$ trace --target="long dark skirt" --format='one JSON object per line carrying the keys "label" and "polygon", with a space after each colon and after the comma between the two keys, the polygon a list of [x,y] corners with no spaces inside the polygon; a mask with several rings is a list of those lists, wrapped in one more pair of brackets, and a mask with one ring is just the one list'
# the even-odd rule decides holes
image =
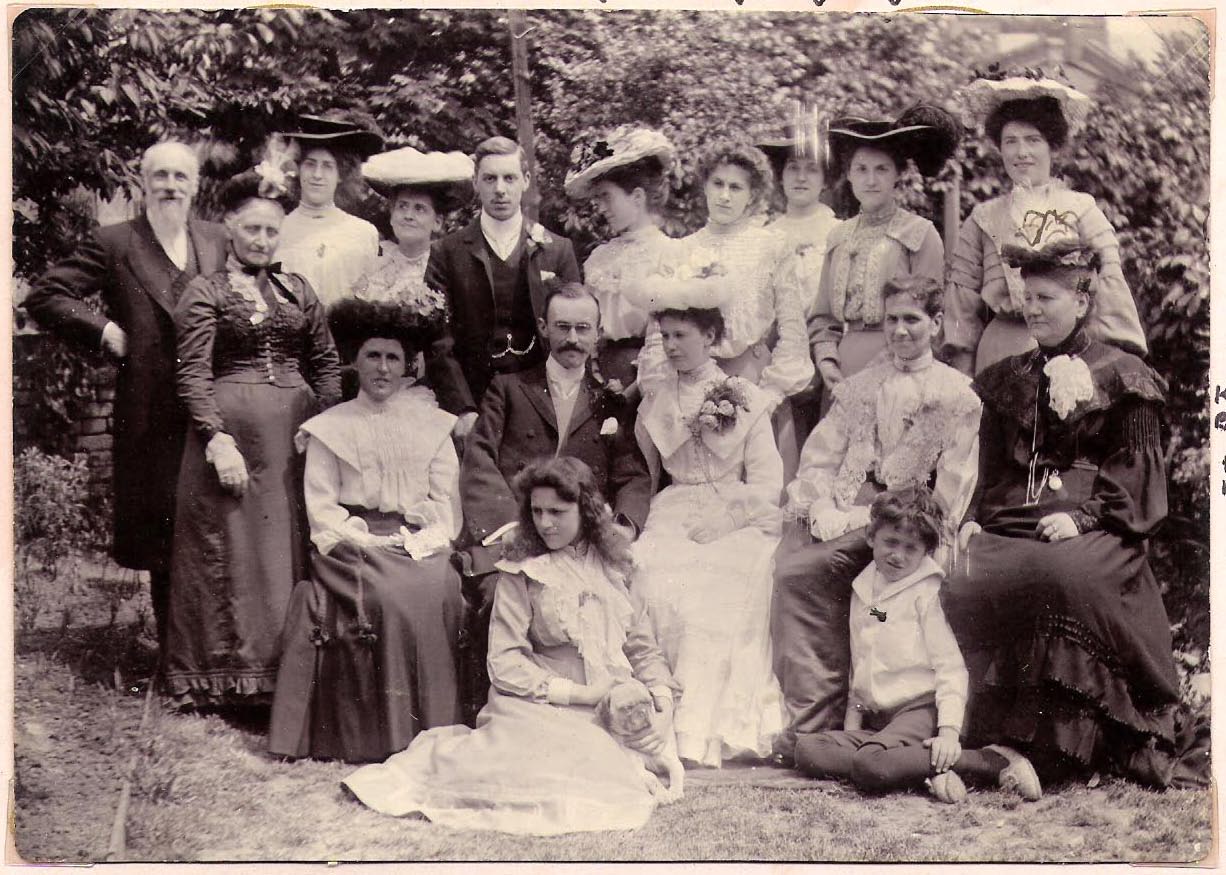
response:
{"label": "long dark skirt", "polygon": [[[421,730],[461,722],[457,677],[457,650],[465,612],[459,576],[444,553],[418,561],[402,552],[385,548],[361,548],[342,542],[326,555],[312,552],[312,579],[300,581],[294,592],[286,623],[286,643],[273,708],[269,746],[272,754],[363,762],[379,761],[405,748]],[[404,521],[386,514],[365,513],[371,532],[395,531]]]}
{"label": "long dark skirt", "polygon": [[301,497],[301,460],[292,439],[301,423],[315,412],[315,396],[309,388],[218,381],[214,391],[226,428],[244,457],[250,479],[245,495],[237,497],[222,489],[214,468],[204,460],[204,441],[193,431],[188,437],[179,476],[166,655],[166,682],[169,693],[182,701],[203,704],[265,701],[274,688],[286,609],[294,583],[303,576],[305,552],[305,510]]}
{"label": "long dark skirt", "polygon": [[1101,767],[1108,756],[1120,764],[1152,740],[1164,745],[1174,742],[1173,709],[1178,697],[1169,624],[1155,580],[1146,559],[1144,542],[1097,530],[1065,541],[1047,542],[1024,536],[1051,507],[1018,508],[995,516],[987,530],[974,537],[942,589],[943,608],[961,646],[970,673],[971,695],[967,729],[968,745],[1005,741],[1024,747],[1041,762],[1061,766]]}

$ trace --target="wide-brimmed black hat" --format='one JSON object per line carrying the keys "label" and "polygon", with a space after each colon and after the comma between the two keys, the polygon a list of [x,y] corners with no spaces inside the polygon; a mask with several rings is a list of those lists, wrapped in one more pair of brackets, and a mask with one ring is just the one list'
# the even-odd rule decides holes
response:
{"label": "wide-brimmed black hat", "polygon": [[952,114],[936,106],[920,104],[906,111],[895,120],[871,120],[858,117],[844,117],[831,122],[829,134],[835,167],[844,172],[853,152],[861,146],[870,146],[882,149],[904,160],[912,159],[922,175],[935,176],[952,155],[961,136],[962,126]]}
{"label": "wide-brimmed black hat", "polygon": [[372,120],[351,112],[335,110],[319,114],[304,114],[299,116],[291,130],[279,132],[284,136],[296,141],[303,151],[317,146],[345,149],[365,158],[382,151],[384,140]]}
{"label": "wide-brimmed black hat", "polygon": [[446,317],[446,308],[425,309],[396,301],[372,301],[356,298],[344,298],[328,308],[329,329],[344,361],[353,361],[363,343],[372,338],[385,338],[399,341],[408,356],[425,349],[441,335]]}

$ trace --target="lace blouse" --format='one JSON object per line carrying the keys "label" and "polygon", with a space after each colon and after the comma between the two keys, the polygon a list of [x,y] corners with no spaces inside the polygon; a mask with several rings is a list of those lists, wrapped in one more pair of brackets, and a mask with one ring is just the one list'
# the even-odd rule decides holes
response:
{"label": "lace blouse", "polygon": [[839,225],[831,231],[813,316],[808,321],[814,361],[838,360],[838,347],[847,323],[856,322],[867,328],[879,328],[884,316],[883,287],[886,281],[903,274],[929,276],[941,284],[944,279],[944,247],[932,222],[900,208],[895,207],[875,216],[862,214]]}
{"label": "lace blouse", "polygon": [[806,321],[815,314],[819,287],[830,233],[840,222],[830,207],[820,204],[812,216],[795,217],[784,214],[775,219],[767,228],[782,236],[784,243],[783,249],[785,261],[781,270],[800,297],[800,305]]}
{"label": "lace blouse", "polygon": [[808,518],[818,529],[814,534],[826,541],[867,523],[867,504],[858,502],[861,488],[870,474],[887,489],[928,482],[935,470],[934,496],[947,515],[947,527],[952,531],[966,511],[975,488],[978,457],[978,434],[981,406],[968,377],[933,359],[930,353],[917,362],[882,361],[859,372],[836,386],[833,407],[810,435],[803,448],[797,477],[787,486],[789,515]]}
{"label": "lace blouse", "polygon": [[[782,236],[747,219],[730,228],[709,225],[680,241],[676,251],[678,261],[717,263],[726,271],[724,281],[739,291],[724,311],[725,337],[712,350],[713,357],[723,360],[734,359],[756,346],[771,347],[770,359],[756,380],[771,406],[809,386],[815,371],[809,353],[799,292],[793,287],[790,275],[780,271],[785,252]],[[653,327],[639,359],[639,378],[645,388],[656,380],[667,380],[670,369],[665,358],[658,328]]]}
{"label": "lace blouse", "polygon": [[459,498],[459,463],[450,434],[456,418],[438,408],[427,389],[402,389],[385,402],[377,402],[360,392],[356,399],[338,405],[302,424],[296,440],[300,449],[307,450],[304,489],[312,541],[321,553],[328,553],[337,543],[347,540],[361,542],[369,531],[363,518],[349,514],[348,506],[401,514],[406,524],[421,528],[415,540],[420,548],[444,546],[459,534],[462,519]]}
{"label": "lace blouse", "polygon": [[644,336],[650,319],[649,313],[631,303],[620,291],[624,284],[659,272],[662,264],[674,259],[677,242],[667,236],[656,226],[651,225],[626,232],[594,249],[584,265],[585,284],[594,289],[600,304],[602,335],[612,341]]}
{"label": "lace blouse", "polygon": [[490,623],[488,665],[491,682],[500,692],[541,702],[568,704],[574,684],[597,684],[609,679],[639,678],[655,695],[671,696],[679,691],[653,634],[644,603],[632,594],[620,574],[606,566],[594,550],[570,547],[521,560],[502,560],[497,567],[503,572],[498,581]]}

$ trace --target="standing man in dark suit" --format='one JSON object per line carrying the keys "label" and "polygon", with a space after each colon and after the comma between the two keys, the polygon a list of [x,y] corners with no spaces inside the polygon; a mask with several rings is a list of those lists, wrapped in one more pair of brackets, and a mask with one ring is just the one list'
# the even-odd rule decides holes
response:
{"label": "standing man in dark suit", "polygon": [[456,435],[468,434],[476,418],[476,406],[494,374],[516,372],[541,363],[546,357],[537,333],[537,320],[544,316],[545,282],[551,278],[575,282],[581,277],[571,241],[525,219],[520,204],[530,181],[524,154],[514,140],[493,136],[479,145],[474,156],[475,172],[474,185],[481,204],[481,215],[469,225],[433,244],[426,272],[426,283],[444,294],[450,307],[450,334],[463,379],[434,387],[442,407],[461,416]]}
{"label": "standing man in dark suit", "polygon": [[[33,318],[46,330],[86,349],[103,351],[116,360],[118,371],[113,417],[114,560],[122,566],[150,571],[152,603],[160,642],[164,641],[177,476],[186,432],[186,414],[175,389],[176,345],[172,314],[180,292],[193,277],[223,268],[227,240],[222,226],[189,218],[191,203],[198,186],[198,163],[194,152],[181,142],[163,142],[146,149],[141,164],[145,211],[137,218],[98,229],[70,257],[51,268],[35,283],[24,305]],[[100,291],[107,315],[90,310],[83,299]]]}
{"label": "standing man in dark suit", "polygon": [[540,331],[548,348],[548,360],[523,371],[495,376],[484,396],[475,428],[470,434],[461,466],[460,487],[471,561],[465,575],[476,585],[467,593],[477,608],[470,630],[470,666],[465,670],[469,718],[484,702],[485,684],[484,664],[489,605],[493,596],[494,564],[501,556],[500,544],[492,543],[499,530],[519,518],[518,504],[509,482],[533,460],[553,456],[572,455],[590,466],[619,526],[633,539],[646,521],[651,494],[651,479],[646,462],[633,436],[634,409],[621,397],[595,380],[588,365],[599,335],[599,304],[592,291],[579,283],[553,283],[546,297]]}

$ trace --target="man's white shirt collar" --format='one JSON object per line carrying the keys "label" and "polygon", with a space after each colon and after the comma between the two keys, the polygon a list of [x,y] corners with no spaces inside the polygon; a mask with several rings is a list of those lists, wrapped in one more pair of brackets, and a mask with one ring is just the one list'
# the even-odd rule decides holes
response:
{"label": "man's white shirt collar", "polygon": [[551,386],[556,388],[564,397],[568,397],[574,393],[582,381],[585,374],[585,365],[571,370],[567,368],[550,355],[546,361],[546,368],[547,378]]}
{"label": "man's white shirt collar", "polygon": [[518,211],[511,218],[504,220],[496,219],[482,209],[480,216],[480,227],[485,238],[498,257],[505,261],[511,255],[519,241],[523,226],[523,216],[522,211]]}

